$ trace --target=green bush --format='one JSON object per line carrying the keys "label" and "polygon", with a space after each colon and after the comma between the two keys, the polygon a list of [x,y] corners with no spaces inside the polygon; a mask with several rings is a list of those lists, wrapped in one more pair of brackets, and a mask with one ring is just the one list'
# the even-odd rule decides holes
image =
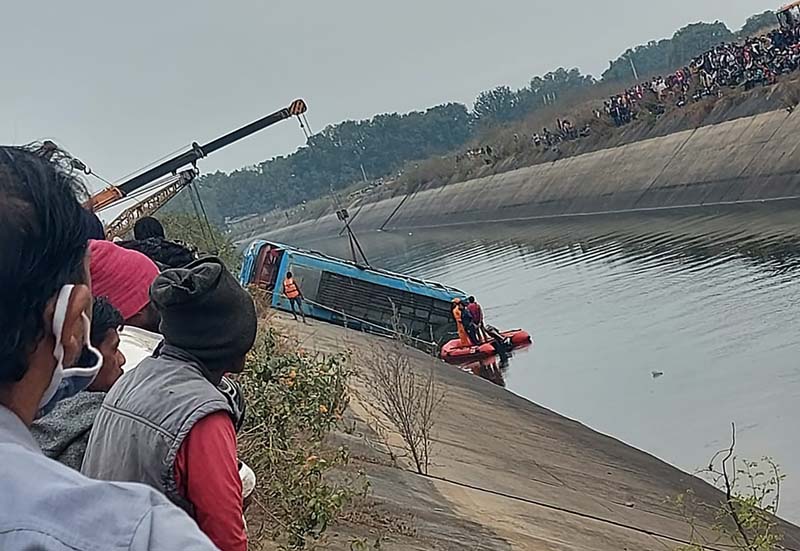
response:
{"label": "green bush", "polygon": [[347,384],[351,371],[346,357],[339,355],[327,356],[310,354],[302,350],[296,340],[282,336],[272,328],[262,332],[248,359],[247,369],[240,379],[248,402],[247,423],[239,439],[241,457],[254,471],[258,478],[254,510],[249,513],[251,548],[258,548],[259,540],[270,539],[288,548],[301,548],[311,541],[318,539],[347,504],[359,493],[357,480],[340,472],[331,477],[331,470],[348,462],[347,450],[343,448],[332,449],[325,445],[326,436],[339,424],[349,401]]}

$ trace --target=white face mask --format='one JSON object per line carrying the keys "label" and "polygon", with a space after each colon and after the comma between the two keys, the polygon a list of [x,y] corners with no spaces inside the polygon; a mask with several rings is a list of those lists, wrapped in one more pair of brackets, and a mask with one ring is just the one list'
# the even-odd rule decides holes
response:
{"label": "white face mask", "polygon": [[52,326],[55,342],[53,355],[57,362],[49,385],[40,401],[38,417],[49,413],[58,401],[71,397],[86,389],[94,380],[101,369],[103,364],[102,354],[90,344],[90,320],[84,312],[82,316],[85,325],[84,340],[85,338],[84,350],[79,361],[90,365],[64,367],[63,362],[65,353],[62,341],[64,325],[67,310],[74,285],[65,285],[59,293],[56,303]]}

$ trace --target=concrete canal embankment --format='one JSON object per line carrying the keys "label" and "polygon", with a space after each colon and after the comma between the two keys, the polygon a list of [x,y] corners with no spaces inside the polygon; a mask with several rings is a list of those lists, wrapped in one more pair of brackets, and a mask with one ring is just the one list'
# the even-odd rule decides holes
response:
{"label": "concrete canal embankment", "polygon": [[[634,210],[659,209],[781,199],[800,195],[800,114],[781,109],[595,151],[551,162],[435,188],[424,186],[409,196],[350,206],[355,230],[400,229],[468,223]],[[288,228],[270,231],[267,235],[275,240],[326,236],[342,228],[334,214],[307,221]]]}
{"label": "concrete canal embankment", "polygon": [[[439,383],[446,388],[446,404],[436,420],[430,479],[411,472],[408,465],[392,465],[375,454],[376,447],[360,401],[371,397],[356,391],[350,408],[355,414],[354,429],[340,436],[349,447],[357,466],[363,469],[371,482],[370,533],[385,535],[381,549],[431,549],[587,551],[661,551],[679,548],[692,531],[686,520],[668,500],[691,489],[703,503],[718,503],[724,495],[705,483],[652,456],[515,395],[480,378],[443,363],[413,349],[407,350],[412,370],[422,375],[433,369]],[[270,321],[283,331],[296,334],[306,347],[325,353],[348,352],[358,371],[365,372],[375,364],[370,359],[389,341],[320,322],[305,325],[292,322],[289,317],[279,313]],[[354,526],[336,526],[330,548],[347,550]],[[800,528],[781,522],[786,549],[800,549]],[[703,533],[714,521],[712,513],[701,508],[696,527]],[[725,540],[708,549],[727,549]],[[357,535],[364,535],[363,526],[354,528]]]}

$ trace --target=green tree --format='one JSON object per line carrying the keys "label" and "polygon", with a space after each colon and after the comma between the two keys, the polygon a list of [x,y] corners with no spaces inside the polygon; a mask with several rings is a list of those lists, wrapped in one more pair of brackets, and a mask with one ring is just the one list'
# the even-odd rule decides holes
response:
{"label": "green tree", "polygon": [[202,255],[211,255],[218,256],[232,272],[238,273],[241,262],[241,256],[236,247],[229,238],[214,225],[208,226],[193,215],[178,213],[167,213],[158,216],[169,239],[175,240],[185,243],[194,248]]}
{"label": "green tree", "polygon": [[676,32],[672,38],[658,41],[652,41],[627,50],[615,60],[610,62],[610,67],[601,75],[604,82],[619,80],[632,80],[631,59],[635,65],[640,78],[661,73],[667,73],[687,64],[694,58],[722,43],[735,40],[736,36],[720,20],[713,23],[695,23],[684,27]]}
{"label": "green tree", "polygon": [[431,108],[423,112],[379,115],[370,120],[348,121],[328,127],[310,138],[305,146],[288,156],[282,156],[226,174],[219,172],[200,177],[198,184],[203,197],[216,206],[213,217],[219,224],[227,217],[234,217],[292,206],[345,187],[362,179],[362,167],[369,178],[373,179],[393,175],[408,161],[442,154],[463,146],[472,136],[473,116],[462,104],[450,103]]}
{"label": "green tree", "polygon": [[577,67],[569,70],[562,67],[541,76],[537,76],[533,78],[528,86],[514,92],[507,86],[501,86],[489,91],[482,92],[476,99],[473,109],[476,118],[481,124],[503,123],[521,119],[533,112],[554,103],[569,93],[590,88],[596,83],[590,75],[583,75]]}
{"label": "green tree", "polygon": [[768,29],[778,26],[778,21],[775,12],[768,10],[760,14],[754,15],[748,18],[742,28],[737,33],[738,38],[746,38],[760,33]]}
{"label": "green tree", "polygon": [[481,92],[475,101],[473,109],[476,116],[480,121],[503,122],[507,122],[517,118],[519,101],[518,95],[507,86],[500,86],[492,90]]}

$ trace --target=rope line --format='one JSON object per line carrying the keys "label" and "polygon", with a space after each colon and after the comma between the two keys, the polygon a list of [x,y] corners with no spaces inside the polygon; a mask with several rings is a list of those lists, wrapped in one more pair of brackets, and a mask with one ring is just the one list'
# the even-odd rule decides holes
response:
{"label": "rope line", "polygon": [[[606,524],[631,531],[689,546],[694,545],[691,541],[656,531],[597,516],[589,513],[585,513],[564,507],[529,498],[522,497],[495,490],[485,488],[465,482],[457,481],[434,475],[420,473],[407,469],[399,469],[405,472],[423,478],[441,482],[523,503]],[[737,545],[718,543],[713,545],[704,544],[702,548],[711,551],[723,551],[729,549],[738,549]],[[782,547],[786,551],[799,551],[793,548]]]}
{"label": "rope line", "polygon": [[180,147],[174,151],[163,156],[162,157],[151,162],[146,165],[127,174],[118,179],[118,181],[122,182],[129,179],[135,175],[142,173],[146,170],[155,166],[168,158],[178,154],[183,151],[191,148],[191,145],[185,145]]}

